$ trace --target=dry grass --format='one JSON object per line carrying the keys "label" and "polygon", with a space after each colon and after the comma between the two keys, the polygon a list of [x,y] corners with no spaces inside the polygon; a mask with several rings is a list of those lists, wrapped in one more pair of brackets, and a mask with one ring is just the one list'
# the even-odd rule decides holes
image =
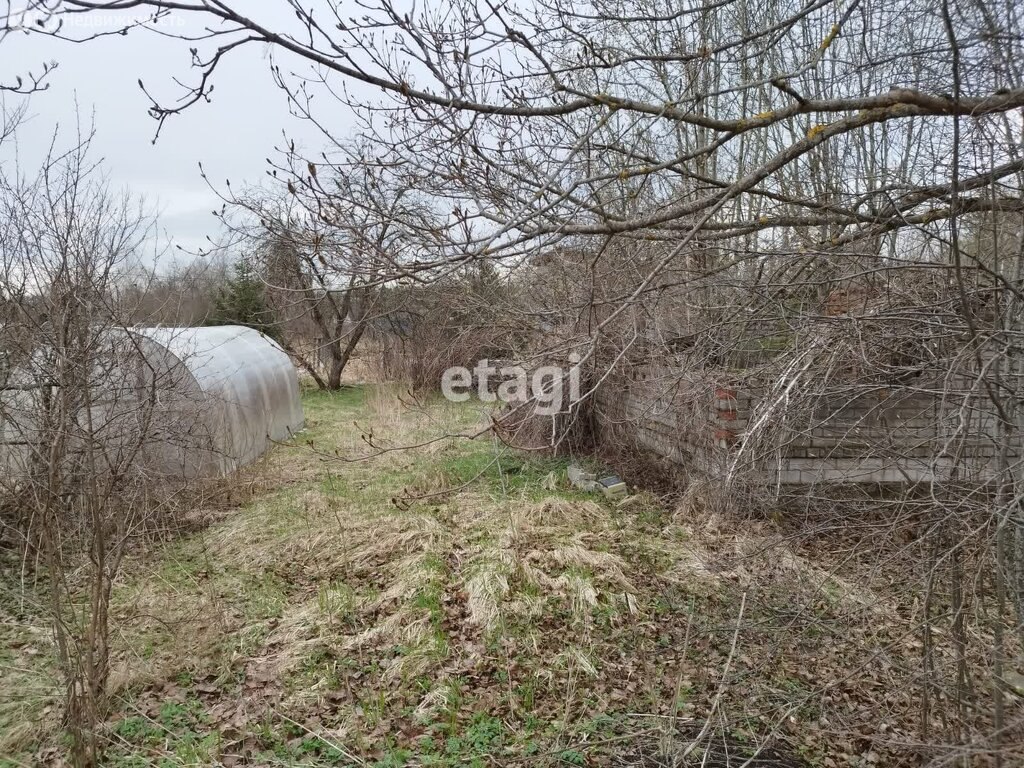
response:
{"label": "dry grass", "polygon": [[35,611],[18,614],[7,612],[9,605],[3,605],[4,616],[0,624],[0,689],[3,693],[0,697],[0,756],[16,754],[33,744],[47,737],[59,724],[59,712],[54,693],[58,680],[48,661],[52,652],[49,629]]}
{"label": "dry grass", "polygon": [[[716,508],[710,489],[695,488],[673,512],[643,493],[616,507],[565,488],[562,471],[542,462],[534,466],[487,443],[446,440],[361,463],[324,460],[336,451],[348,456],[365,448],[364,433],[394,445],[476,425],[477,414],[445,404],[403,404],[397,391],[350,390],[335,396],[307,395],[308,431],[271,458],[262,470],[289,478],[195,533],[137,557],[118,593],[118,710],[111,714],[112,756],[166,764],[208,764],[231,754],[264,764],[350,764],[356,761],[450,766],[488,762],[629,763],[643,746],[667,759],[687,750],[663,746],[665,723],[675,723],[674,745],[713,710],[712,735],[732,749],[771,741],[784,752],[853,765],[870,751],[896,765],[908,758],[904,743],[913,735],[915,647],[906,641],[905,605],[870,581],[789,545],[771,523],[738,522]],[[1,696],[0,718],[41,709],[54,699],[52,680],[39,673],[31,690],[24,669],[11,679],[39,698]],[[168,700],[196,713],[186,730],[174,719],[158,748],[126,727],[137,716],[160,722]],[[55,741],[53,717],[36,727],[4,732],[3,750],[40,754]],[[196,753],[202,735],[219,736]],[[741,632],[735,623],[745,601]]]}

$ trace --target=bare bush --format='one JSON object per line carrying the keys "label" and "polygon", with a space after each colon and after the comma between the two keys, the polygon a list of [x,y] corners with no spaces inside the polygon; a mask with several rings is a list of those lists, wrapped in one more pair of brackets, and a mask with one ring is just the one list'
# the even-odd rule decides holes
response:
{"label": "bare bush", "polygon": [[127,325],[139,306],[124,302],[124,282],[151,233],[151,224],[130,198],[114,196],[96,172],[87,137],[66,152],[52,151],[36,177],[0,176],[1,249],[0,282],[4,320],[0,334],[0,357],[5,363],[0,384],[0,523],[6,540],[14,542],[50,616],[59,670],[65,687],[65,718],[75,765],[98,765],[105,744],[99,730],[107,715],[107,688],[111,654],[110,594],[129,546],[165,515],[181,485],[165,486],[148,459],[155,437],[183,443],[189,422],[166,405],[176,383],[162,370],[150,364]]}

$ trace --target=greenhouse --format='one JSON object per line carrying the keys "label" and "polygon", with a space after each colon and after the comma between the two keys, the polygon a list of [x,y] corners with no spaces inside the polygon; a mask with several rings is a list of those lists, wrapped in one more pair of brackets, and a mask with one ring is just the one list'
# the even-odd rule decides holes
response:
{"label": "greenhouse", "polygon": [[[288,439],[304,427],[297,372],[286,353],[275,342],[255,330],[240,325],[195,328],[137,327],[105,331],[92,359],[89,383],[79,389],[89,391],[88,407],[76,406],[70,445],[72,455],[90,444],[109,457],[123,457],[130,446],[140,446],[134,463],[148,478],[175,480],[226,475],[262,456],[275,441]],[[29,472],[32,454],[37,454],[47,438],[39,428],[59,391],[40,374],[53,367],[47,361],[54,353],[44,346],[8,376],[0,394],[0,467],[16,476]]]}
{"label": "greenhouse", "polygon": [[187,475],[225,475],[259,458],[276,441],[287,439],[304,427],[297,372],[286,353],[267,336],[244,326],[216,326],[197,328],[154,327],[129,329],[138,340],[145,358],[152,363],[172,401],[178,403],[176,424],[169,424],[169,432],[176,432],[176,439],[165,442],[178,448],[163,451],[165,471]]}

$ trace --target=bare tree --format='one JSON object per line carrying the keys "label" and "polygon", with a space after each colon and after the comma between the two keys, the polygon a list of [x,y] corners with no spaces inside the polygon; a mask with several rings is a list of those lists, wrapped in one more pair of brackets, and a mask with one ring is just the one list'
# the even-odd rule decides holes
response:
{"label": "bare tree", "polygon": [[37,176],[26,178],[7,168],[0,177],[0,293],[3,316],[0,338],[4,374],[0,381],[0,456],[4,469],[0,484],[0,525],[21,544],[27,571],[39,564],[40,594],[52,622],[58,665],[65,687],[65,717],[74,765],[98,765],[105,742],[99,730],[107,714],[107,681],[110,664],[110,595],[129,544],[139,536],[181,488],[161,485],[149,470],[147,447],[159,432],[170,439],[181,430],[156,393],[174,387],[163,371],[148,364],[136,338],[127,330],[141,286],[124,293],[126,272],[138,276],[137,260],[153,230],[151,221],[131,198],[111,194],[89,154],[90,137],[86,135],[67,151],[52,149]]}
{"label": "bare tree", "polygon": [[[304,161],[309,182],[301,189],[290,183],[282,196],[276,189],[252,189],[241,195],[225,197],[228,208],[223,218],[240,246],[249,252],[267,286],[266,295],[285,349],[322,389],[339,389],[343,373],[367,330],[381,319],[380,286],[412,264],[429,218],[427,209],[416,200],[411,188],[379,174],[356,154],[348,154],[319,166]],[[410,227],[411,220],[420,222],[417,228]]]}
{"label": "bare tree", "polygon": [[119,305],[133,308],[132,321],[141,324],[159,324],[175,326],[202,326],[213,316],[217,297],[229,280],[230,266],[225,258],[219,255],[151,266],[140,265],[121,276],[116,287]]}

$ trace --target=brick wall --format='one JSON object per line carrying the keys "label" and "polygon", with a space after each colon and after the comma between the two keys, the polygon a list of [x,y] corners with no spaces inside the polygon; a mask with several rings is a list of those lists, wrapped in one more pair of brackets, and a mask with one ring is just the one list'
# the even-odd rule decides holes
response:
{"label": "brick wall", "polygon": [[[685,376],[667,366],[650,366],[625,385],[606,384],[598,394],[594,413],[599,436],[623,438],[687,469],[712,476],[724,476],[733,472],[757,472],[768,482],[787,485],[844,482],[867,483],[905,483],[956,478],[985,479],[993,474],[993,463],[999,449],[995,416],[984,404],[983,398],[951,394],[948,378],[932,389],[919,382],[901,388],[854,388],[820,397],[800,410],[784,408],[785,400],[764,384],[724,374],[701,373]],[[1012,447],[1011,455],[1019,455],[1019,446]]]}

